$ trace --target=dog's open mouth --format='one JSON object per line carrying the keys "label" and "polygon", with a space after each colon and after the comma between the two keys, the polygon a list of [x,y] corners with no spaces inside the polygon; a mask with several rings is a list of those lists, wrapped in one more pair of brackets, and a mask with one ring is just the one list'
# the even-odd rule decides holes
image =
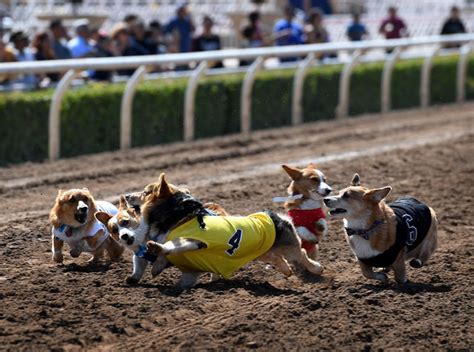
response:
{"label": "dog's open mouth", "polygon": [[79,213],[75,214],[75,220],[82,224],[84,224],[86,221],[87,217],[87,213]]}
{"label": "dog's open mouth", "polygon": [[332,215],[342,214],[348,212],[344,209],[340,208],[329,209],[329,214]]}

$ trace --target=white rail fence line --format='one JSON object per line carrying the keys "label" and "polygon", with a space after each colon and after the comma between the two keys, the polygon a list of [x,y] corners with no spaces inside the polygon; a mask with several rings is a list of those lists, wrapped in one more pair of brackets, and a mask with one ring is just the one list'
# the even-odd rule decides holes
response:
{"label": "white rail fence line", "polygon": [[423,63],[420,90],[421,107],[429,106],[429,87],[433,57],[438,53],[440,47],[446,44],[461,44],[456,80],[457,102],[465,100],[465,78],[468,59],[474,40],[474,34],[458,34],[460,35],[420,37],[391,40],[375,40],[359,42],[327,43],[295,46],[243,49],[234,49],[193,53],[110,58],[96,58],[0,64],[0,74],[66,72],[56,87],[51,103],[49,115],[49,159],[54,160],[60,158],[60,111],[62,98],[73,80],[84,70],[101,70],[108,71],[127,68],[136,68],[135,72],[128,80],[121,102],[120,131],[120,149],[129,149],[132,144],[131,131],[133,98],[137,84],[142,80],[145,74],[157,66],[168,64],[182,65],[195,62],[199,63],[191,76],[186,90],[185,103],[183,108],[184,122],[183,136],[186,141],[194,139],[194,101],[199,80],[207,71],[207,62],[227,59],[254,60],[247,70],[241,90],[241,133],[248,135],[251,130],[251,93],[256,74],[262,67],[265,59],[271,57],[307,57],[298,64],[293,84],[292,123],[299,124],[303,122],[302,109],[302,90],[305,75],[317,54],[338,53],[342,51],[353,52],[344,67],[339,81],[339,101],[336,112],[339,119],[347,116],[350,98],[350,78],[353,68],[361,58],[361,53],[377,49],[387,50],[394,49],[394,53],[385,56],[385,66],[383,72],[381,91],[381,111],[387,113],[390,109],[390,84],[393,67],[402,50],[418,46],[435,46]]}

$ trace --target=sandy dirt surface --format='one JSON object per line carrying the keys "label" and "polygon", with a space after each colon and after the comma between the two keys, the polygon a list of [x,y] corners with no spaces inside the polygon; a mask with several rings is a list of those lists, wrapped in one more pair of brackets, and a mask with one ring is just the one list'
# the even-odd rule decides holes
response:
{"label": "sandy dirt surface", "polygon": [[[254,133],[248,140],[235,136],[210,140],[95,155],[38,164],[23,164],[0,169],[0,343],[0,350],[124,350],[221,349],[225,348],[273,350],[292,349],[315,350],[445,350],[474,350],[473,302],[474,158],[474,104],[463,105],[364,117]],[[76,260],[66,254],[65,265],[59,266],[51,261],[49,213],[58,189],[87,186],[97,198],[116,201],[119,194],[140,189],[164,171],[171,182],[187,184],[198,199],[222,203],[232,213],[245,214],[264,209],[282,210],[270,202],[273,196],[284,195],[289,181],[279,166],[283,162],[302,166],[309,160],[317,161],[335,190],[346,187],[354,172],[360,172],[363,183],[374,187],[390,185],[394,188],[389,200],[408,193],[426,202],[438,212],[440,246],[429,264],[421,269],[408,269],[409,284],[402,286],[392,283],[386,286],[364,279],[345,240],[341,221],[331,220],[329,236],[322,244],[319,259],[325,269],[323,277],[289,278],[262,264],[253,263],[241,270],[230,280],[210,284],[203,281],[195,289],[179,294],[173,287],[180,273],[172,267],[153,280],[148,272],[138,286],[130,286],[123,282],[132,269],[129,252],[120,263],[88,265],[86,253]]]}

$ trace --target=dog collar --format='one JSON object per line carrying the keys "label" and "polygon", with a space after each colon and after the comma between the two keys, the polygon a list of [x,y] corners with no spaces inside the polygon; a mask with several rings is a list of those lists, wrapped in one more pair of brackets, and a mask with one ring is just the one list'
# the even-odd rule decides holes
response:
{"label": "dog collar", "polygon": [[368,240],[373,230],[380,225],[384,223],[384,221],[382,220],[376,220],[369,229],[363,230],[356,230],[349,228],[346,227],[345,229],[348,236],[352,236],[355,235],[359,236],[365,239],[366,240]]}
{"label": "dog collar", "polygon": [[152,262],[156,261],[157,258],[158,257],[147,252],[147,250],[146,246],[142,244],[143,245],[140,245],[137,252],[135,252],[135,254],[136,256],[144,259],[150,262]]}

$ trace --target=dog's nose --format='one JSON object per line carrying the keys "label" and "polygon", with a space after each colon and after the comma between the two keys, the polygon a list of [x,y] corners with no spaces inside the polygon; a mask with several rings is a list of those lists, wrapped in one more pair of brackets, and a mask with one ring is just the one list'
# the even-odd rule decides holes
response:
{"label": "dog's nose", "polygon": [[126,194],[125,197],[126,200],[129,201],[131,197],[131,195],[130,194]]}
{"label": "dog's nose", "polygon": [[123,240],[126,241],[128,241],[129,237],[129,235],[127,234],[123,234],[119,237]]}
{"label": "dog's nose", "polygon": [[326,195],[328,195],[332,192],[332,188],[327,188],[326,191]]}
{"label": "dog's nose", "polygon": [[80,206],[79,208],[78,206],[78,211],[81,213],[86,213],[88,209],[88,207],[86,206]]}
{"label": "dog's nose", "polygon": [[323,200],[326,206],[329,204],[330,200],[329,198],[324,198]]}

